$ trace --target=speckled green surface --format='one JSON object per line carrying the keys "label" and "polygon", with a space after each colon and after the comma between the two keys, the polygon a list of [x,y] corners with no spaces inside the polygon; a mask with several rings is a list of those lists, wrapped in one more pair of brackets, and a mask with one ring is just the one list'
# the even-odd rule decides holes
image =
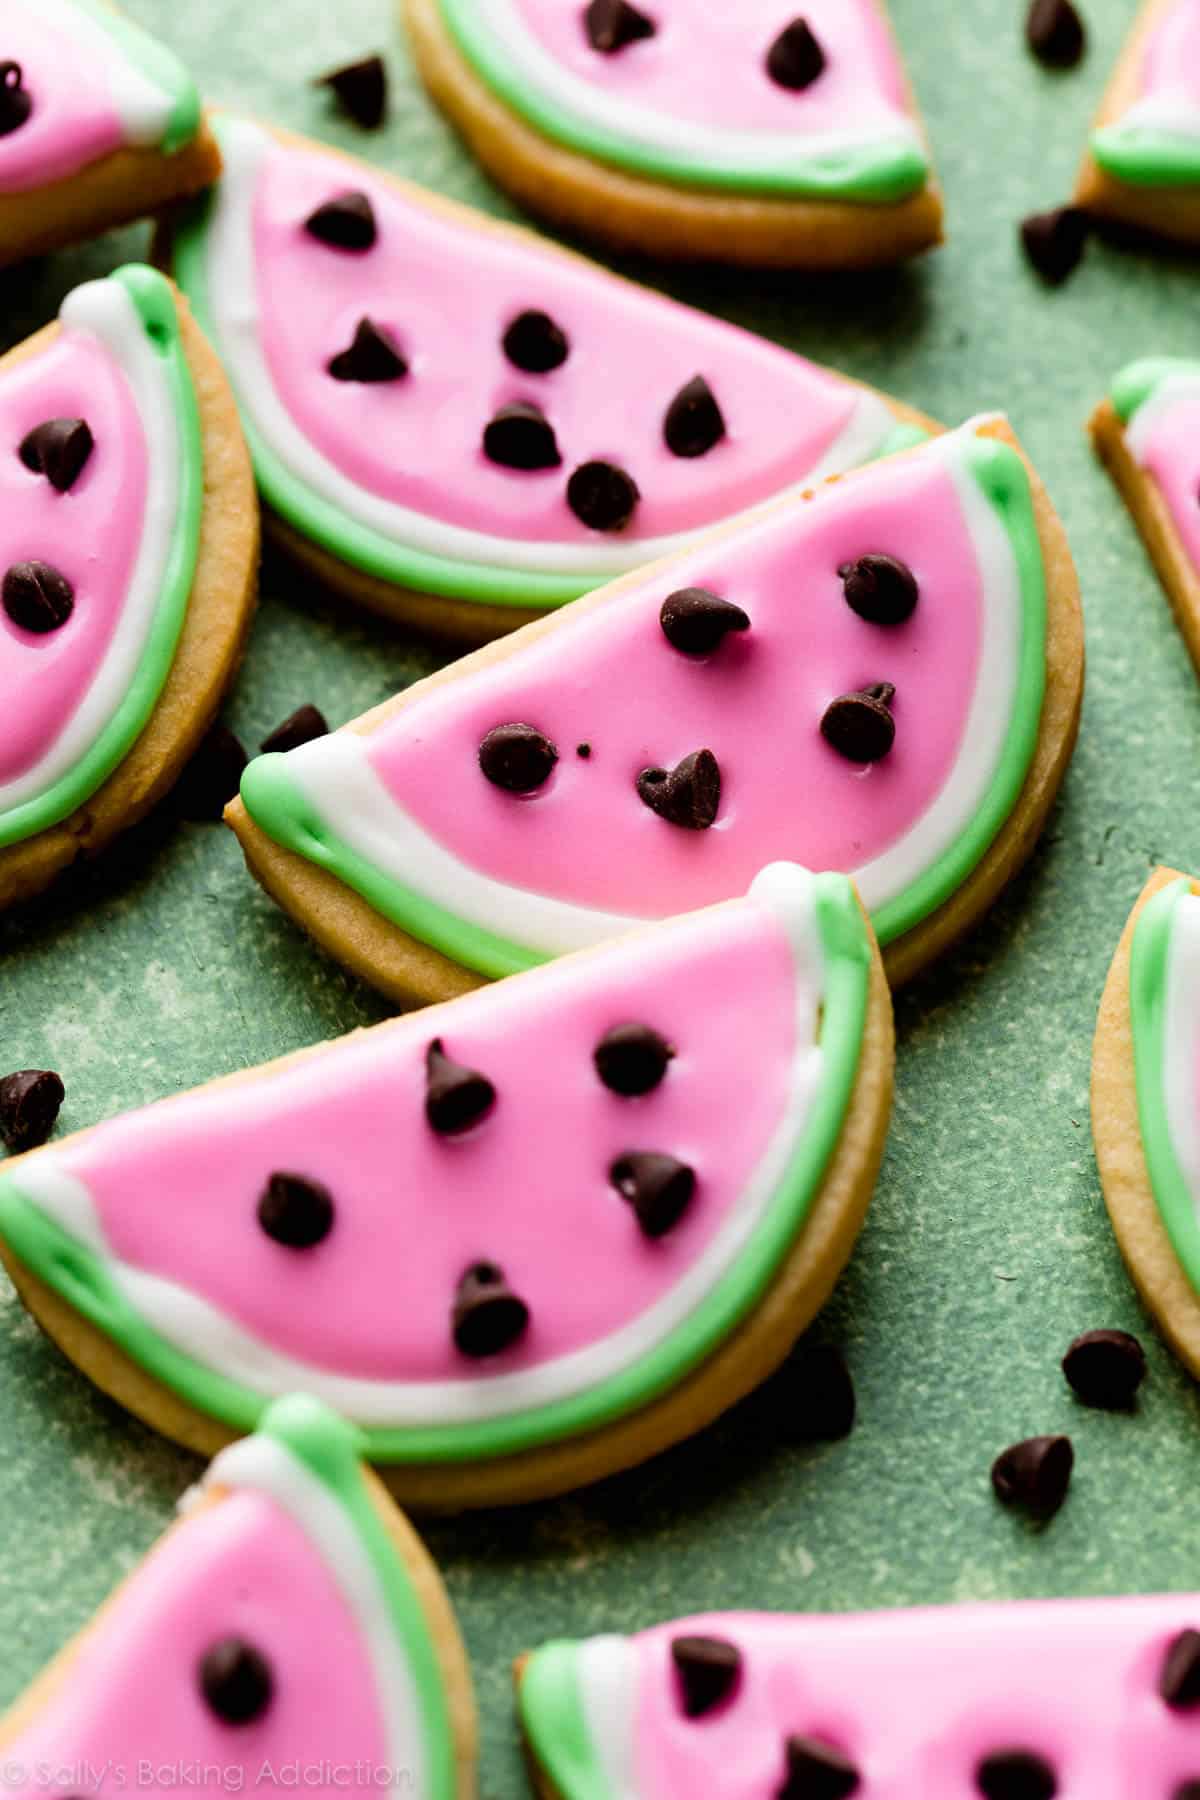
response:
{"label": "speckled green surface", "polygon": [[[1200,267],[1097,246],[1067,289],[1047,295],[1023,267],[1014,237],[1017,218],[1066,194],[1086,125],[1133,7],[1130,0],[1087,0],[1093,47],[1081,72],[1048,77],[1024,56],[1017,0],[895,0],[894,10],[946,179],[948,248],[912,271],[866,281],[662,275],[671,289],[891,389],[948,421],[994,406],[1009,410],[1063,514],[1079,565],[1087,609],[1090,682],[1079,753],[1041,851],[984,928],[949,963],[901,998],[898,1098],[893,1136],[871,1223],[820,1331],[845,1346],[860,1389],[860,1427],[844,1445],[808,1451],[781,1446],[770,1410],[752,1401],[692,1445],[588,1494],[521,1513],[440,1524],[430,1531],[473,1655],[484,1721],[483,1794],[497,1800],[526,1791],[511,1727],[509,1657],[547,1635],[635,1627],[690,1608],[743,1605],[837,1609],[989,1597],[1199,1587],[1200,1413],[1195,1390],[1166,1354],[1134,1298],[1107,1227],[1089,1139],[1087,1091],[1092,1023],[1110,956],[1129,907],[1157,859],[1200,870],[1200,690],[1130,523],[1087,450],[1081,424],[1111,372],[1137,353],[1196,354]],[[158,820],[27,915],[0,923],[0,1063],[61,1068],[68,1085],[64,1130],[384,1015],[381,1003],[310,948],[252,886],[227,832]],[[107,1405],[39,1336],[5,1285],[0,1290],[0,1705],[11,1698],[153,1540],[197,1466]],[[455,196],[505,210],[416,88],[386,0],[129,1],[129,9],[194,63],[212,94],[345,144]],[[269,566],[251,654],[227,716],[250,741],[307,698],[340,723],[435,664],[432,647],[367,632]],[[1065,1511],[1040,1532],[997,1509],[986,1481],[991,1456],[1014,1437],[1058,1429],[1075,1436],[1078,1473]],[[1131,1327],[1147,1339],[1151,1377],[1134,1418],[1087,1414],[1070,1399],[1057,1360],[1074,1333],[1099,1324]],[[13,341],[50,316],[73,283],[143,249],[136,230],[0,278],[2,333]],[[327,65],[376,47],[387,50],[395,84],[390,127],[370,137],[337,122],[306,80]]]}

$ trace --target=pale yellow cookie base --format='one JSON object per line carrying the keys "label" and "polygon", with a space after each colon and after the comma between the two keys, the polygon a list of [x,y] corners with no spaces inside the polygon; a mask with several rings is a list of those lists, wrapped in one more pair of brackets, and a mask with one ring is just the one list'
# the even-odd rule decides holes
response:
{"label": "pale yellow cookie base", "polygon": [[[92,857],[153,808],[170,789],[210,725],[240,662],[255,603],[259,546],[259,516],[252,472],[233,400],[219,362],[193,320],[184,297],[176,293],[186,354],[199,405],[204,451],[204,508],[196,572],[180,641],[166,685],[145,728],[121,764],[85,805],[53,828],[0,850],[0,908],[31,898],[79,858]],[[0,360],[0,370],[44,348],[60,329],[53,323]]]}
{"label": "pale yellow cookie base", "polygon": [[932,180],[921,192],[895,205],[868,205],[723,195],[674,185],[620,170],[554,143],[512,112],[461,56],[444,23],[437,0],[402,0],[402,11],[419,72],[436,104],[446,113],[480,163],[519,202],[556,225],[600,241],[616,251],[641,251],[660,259],[711,260],[754,267],[791,267],[815,270],[849,270],[891,265],[942,242],[942,200]]}
{"label": "pale yellow cookie base", "polygon": [[[711,1358],[662,1398],[636,1414],[586,1436],[487,1463],[388,1467],[382,1473],[398,1500],[415,1510],[452,1513],[472,1508],[520,1503],[559,1494],[635,1465],[702,1429],[771,1374],[828,1297],[858,1235],[875,1183],[887,1133],[893,1082],[894,1042],[890,996],[877,951],[873,951],[868,1017],[856,1083],[839,1142],[804,1229],[763,1302]],[[54,1342],[101,1389],[155,1429],[198,1452],[212,1455],[236,1434],[186,1404],[154,1380],[0,1244],[0,1255],[23,1302]],[[315,1052],[311,1051],[224,1080],[231,1082],[260,1079]],[[428,1020],[431,1036],[439,1030],[436,1014]]]}

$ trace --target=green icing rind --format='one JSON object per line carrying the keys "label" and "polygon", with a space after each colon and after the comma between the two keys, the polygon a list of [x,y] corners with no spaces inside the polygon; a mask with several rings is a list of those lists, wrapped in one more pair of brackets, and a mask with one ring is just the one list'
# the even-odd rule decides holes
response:
{"label": "green icing rind", "polygon": [[1200,382],[1200,361],[1162,356],[1141,358],[1125,366],[1113,379],[1109,389],[1111,402],[1120,419],[1126,425],[1168,379],[1187,376]]}
{"label": "green icing rind", "polygon": [[1147,903],[1137,919],[1131,952],[1130,997],[1136,1095],[1143,1152],[1155,1201],[1178,1260],[1193,1288],[1200,1293],[1200,1222],[1189,1186],[1174,1150],[1166,1098],[1166,1020],[1169,995],[1169,958],[1176,908],[1192,887],[1183,877],[1164,888]]}
{"label": "green icing rind", "polygon": [[567,1800],[615,1800],[594,1744],[586,1716],[580,1681],[578,1643],[557,1640],[538,1649],[529,1659],[521,1675],[518,1692],[518,1708],[522,1732],[537,1765],[547,1774],[555,1793]]}
{"label": "green icing rind", "polygon": [[587,156],[653,178],[694,188],[871,205],[894,205],[923,190],[930,175],[928,157],[917,143],[897,137],[876,139],[832,152],[806,152],[799,133],[789,154],[731,168],[705,152],[705,132],[698,132],[695,151],[637,144],[615,129],[579,117],[554,97],[531,89],[514,65],[505,43],[491,22],[479,15],[475,0],[440,0],[441,13],[460,53],[505,105],[546,137]]}
{"label": "green icing rind", "polygon": [[1090,139],[1091,154],[1098,166],[1117,179],[1131,186],[1165,188],[1183,188],[1200,184],[1200,136],[1145,126],[1118,124],[1097,130]]}
{"label": "green icing rind", "polygon": [[[588,1391],[511,1417],[477,1423],[417,1428],[364,1428],[363,1437],[372,1458],[382,1462],[439,1463],[489,1460],[594,1430],[640,1409],[671,1389],[720,1346],[761,1301],[804,1226],[840,1136],[857,1077],[868,1002],[871,956],[870,942],[852,885],[844,876],[827,874],[815,877],[815,910],[825,963],[825,994],[820,1031],[822,1072],[802,1140],[749,1247],[683,1325],[635,1365]],[[115,1281],[110,1263],[67,1234],[21,1192],[20,1167],[0,1179],[0,1234],[19,1259],[160,1382],[197,1409],[239,1430],[254,1430],[267,1402],[262,1396],[219,1375],[172,1346],[134,1311]]]}
{"label": "green icing rind", "polygon": [[154,710],[171,668],[186,615],[196,567],[203,507],[203,449],[199,411],[183,344],[173,293],[168,281],[156,271],[143,265],[126,265],[108,278],[123,285],[138,311],[148,337],[166,367],[179,439],[180,501],[159,600],[137,670],[119,706],[91,747],[65,775],[42,793],[0,815],[0,848],[28,839],[62,821],[87,802],[126,757]]}
{"label": "green icing rind", "polygon": [[126,58],[137,66],[152,83],[172,98],[172,106],[161,147],[166,154],[173,154],[187,145],[198,133],[203,113],[200,91],[181,62],[170,50],[102,0],[72,0],[76,7],[106,31]]}

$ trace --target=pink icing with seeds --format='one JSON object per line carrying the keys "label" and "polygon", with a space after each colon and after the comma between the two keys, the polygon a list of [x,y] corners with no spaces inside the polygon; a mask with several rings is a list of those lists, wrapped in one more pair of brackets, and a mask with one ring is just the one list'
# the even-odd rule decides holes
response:
{"label": "pink icing with seeds", "polygon": [[107,88],[83,63],[81,51],[69,34],[31,5],[5,6],[0,57],[21,64],[24,87],[34,103],[29,118],[17,129],[0,137],[0,193],[25,192],[68,177],[122,146],[124,135],[121,120]]}

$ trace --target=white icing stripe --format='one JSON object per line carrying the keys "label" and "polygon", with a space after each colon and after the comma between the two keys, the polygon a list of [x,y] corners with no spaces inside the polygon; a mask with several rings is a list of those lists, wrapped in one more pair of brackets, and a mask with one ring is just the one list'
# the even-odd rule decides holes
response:
{"label": "white icing stripe", "polygon": [[149,476],[145,514],[132,578],[111,639],[84,698],[46,754],[22,775],[0,785],[0,815],[44,793],[80,762],[106,729],[126,695],[143,656],[162,593],[178,516],[183,446],[166,363],[149,340],[136,305],[120,282],[101,278],[75,289],[64,301],[59,315],[63,332],[93,336],[121,368],[130,387],[146,441]]}
{"label": "white icing stripe", "polygon": [[22,1171],[17,1184],[22,1195],[102,1260],[128,1304],[170,1344],[234,1381],[270,1398],[306,1391],[362,1426],[409,1428],[473,1423],[507,1417],[584,1393],[637,1364],[689,1319],[749,1246],[803,1140],[823,1069],[823,1053],[815,1040],[826,975],[811,875],[784,863],[765,870],[752,885],[749,902],[767,910],[786,934],[793,955],[796,1007],[796,1046],[788,1100],[780,1123],[761,1160],[705,1252],[664,1296],[633,1321],[599,1342],[515,1374],[450,1382],[384,1382],[335,1374],[276,1351],[212,1305],[176,1283],[133,1267],[114,1256],[86,1183],[64,1171],[53,1153],[43,1152]]}
{"label": "white icing stripe", "polygon": [[[258,306],[253,223],[254,205],[261,165],[273,142],[269,133],[247,120],[223,117],[219,128],[225,170],[217,189],[205,247],[207,301],[217,345],[246,421],[292,477],[358,527],[372,531],[393,544],[439,558],[500,569],[605,580],[684,548],[701,535],[697,532],[600,544],[538,544],[494,536],[448,524],[390,501],[353,482],[300,432],[277,391],[262,348],[264,325]],[[792,491],[798,492],[875,454],[897,422],[879,395],[861,389],[849,421],[817,465]]]}
{"label": "white icing stripe", "polygon": [[1148,450],[1159,425],[1173,410],[1179,402],[1196,396],[1200,391],[1200,374],[1180,371],[1169,375],[1156,385],[1145,401],[1136,409],[1125,425],[1125,441],[1131,454],[1140,465],[1144,465]]}
{"label": "white icing stripe", "polygon": [[1189,137],[1200,136],[1200,111],[1184,94],[1155,94],[1142,97],[1107,128],[1111,130],[1142,129]]}
{"label": "white icing stripe", "polygon": [[612,1635],[583,1641],[577,1647],[575,1661],[582,1710],[595,1756],[611,1800],[639,1800],[637,1781],[635,1731],[638,1695],[638,1655],[636,1645],[628,1638]]}
{"label": "white icing stripe", "polygon": [[102,71],[104,82],[127,144],[134,147],[152,147],[160,143],[167,133],[176,97],[156,83],[123,52],[119,44],[98,20],[69,0],[4,0],[4,10],[20,11],[51,30],[61,33],[78,48],[80,66]]}
{"label": "white icing stripe", "polygon": [[1197,1079],[1200,1072],[1200,897],[1189,893],[1181,897],[1173,909],[1166,973],[1166,999],[1162,1053],[1163,1087],[1169,1134],[1175,1156],[1193,1202],[1200,1216],[1200,1110],[1197,1106]]}
{"label": "white icing stripe", "polygon": [[217,1486],[262,1493],[283,1509],[303,1532],[330,1573],[366,1647],[375,1678],[378,1706],[385,1723],[389,1765],[399,1782],[404,1771],[403,1792],[420,1800],[431,1792],[420,1701],[388,1604],[358,1533],[331,1491],[279,1441],[262,1433],[245,1438],[217,1456],[203,1479],[201,1490]]}

